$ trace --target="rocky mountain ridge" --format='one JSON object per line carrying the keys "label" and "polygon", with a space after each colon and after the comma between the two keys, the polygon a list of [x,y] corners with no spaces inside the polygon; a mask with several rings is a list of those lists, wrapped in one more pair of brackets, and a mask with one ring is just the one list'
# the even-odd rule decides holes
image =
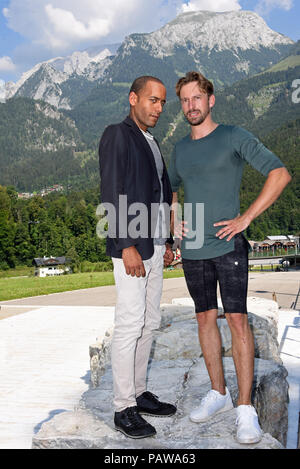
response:
{"label": "rocky mountain ridge", "polygon": [[113,45],[87,50],[73,52],[70,56],[54,58],[38,64],[28,71],[24,73],[18,82],[14,83],[10,82],[6,83],[6,88],[7,92],[6,97],[8,99],[15,96],[29,97],[37,100],[41,99],[57,107],[65,109],[70,109],[70,101],[63,96],[63,89],[61,85],[71,79],[81,78],[89,82],[94,82],[102,77],[106,69],[112,63],[112,56],[117,46]]}
{"label": "rocky mountain ridge", "polygon": [[291,39],[270,29],[262,18],[256,13],[249,11],[216,12],[202,11],[194,12],[183,13],[157,31],[148,34],[132,35],[125,39],[124,53],[128,51],[134,42],[134,38],[143,40],[142,47],[147,48],[151,51],[152,55],[161,58],[168,55],[172,55],[176,47],[186,46],[188,54],[195,53],[200,49],[207,49],[210,53],[212,50],[221,51],[230,49],[235,51],[252,49],[259,50],[260,47],[273,48],[279,45],[289,45],[294,43]]}
{"label": "rocky mountain ridge", "polygon": [[10,82],[6,84],[7,98],[20,96],[43,100],[62,109],[73,109],[78,103],[86,98],[93,87],[100,83],[130,82],[140,74],[154,74],[165,81],[167,88],[171,88],[171,83],[188,69],[196,68],[214,80],[217,87],[227,85],[252,74],[257,73],[280,60],[294,43],[291,39],[270,29],[260,16],[250,11],[236,11],[219,13],[203,11],[181,14],[158,30],[148,34],[132,34],[125,38],[122,44],[95,47],[81,52],[75,51],[70,56],[54,58],[37,65],[23,75],[17,83]]}

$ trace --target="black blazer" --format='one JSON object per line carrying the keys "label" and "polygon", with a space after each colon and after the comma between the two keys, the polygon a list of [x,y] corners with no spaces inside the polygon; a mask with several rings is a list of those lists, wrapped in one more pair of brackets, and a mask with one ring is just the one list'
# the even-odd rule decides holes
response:
{"label": "black blazer", "polygon": [[[156,204],[157,209],[160,201],[161,188],[154,157],[151,149],[144,136],[136,124],[131,118],[127,117],[123,122],[108,126],[102,135],[99,146],[99,158],[101,185],[101,201],[104,205],[108,203],[115,207],[115,231],[110,229],[114,226],[114,221],[110,218],[113,213],[108,210],[109,232],[106,242],[106,252],[108,256],[121,258],[123,249],[135,245],[143,260],[149,259],[154,252],[152,227],[156,224],[157,216],[157,211],[151,211],[151,204]],[[135,202],[142,202],[147,208],[146,236],[132,237],[128,236],[128,226],[132,220],[137,218],[138,212],[133,215],[128,215],[128,207]],[[172,191],[165,164],[163,160],[164,167],[162,180],[163,186],[163,202],[170,206],[172,202]],[[127,200],[127,206],[119,205],[119,195],[127,196],[123,200]],[[170,234],[168,241],[172,245],[173,240]]]}

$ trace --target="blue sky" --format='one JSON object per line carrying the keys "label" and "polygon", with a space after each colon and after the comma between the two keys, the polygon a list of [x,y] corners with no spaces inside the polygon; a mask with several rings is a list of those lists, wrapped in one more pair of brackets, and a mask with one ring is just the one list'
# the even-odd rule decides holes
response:
{"label": "blue sky", "polygon": [[[280,3],[284,4],[284,2],[277,2],[278,6],[271,9],[266,14],[262,15],[266,22],[270,28],[289,37],[295,41],[298,41],[300,38],[300,0],[295,0],[291,3],[292,7],[288,10],[278,7]],[[255,11],[255,8],[258,3],[257,0],[245,0],[240,2],[240,6],[241,4],[243,10],[248,10]]]}
{"label": "blue sky", "polygon": [[0,79],[7,81],[11,80],[16,81],[22,73],[32,68],[35,64],[53,57],[68,55],[76,50],[81,50],[94,45],[121,42],[126,35],[135,32],[150,32],[158,28],[175,17],[179,12],[199,9],[219,11],[238,10],[254,10],[262,16],[270,28],[288,36],[296,41],[300,39],[300,0],[142,0],[84,0],[17,0],[0,0]]}

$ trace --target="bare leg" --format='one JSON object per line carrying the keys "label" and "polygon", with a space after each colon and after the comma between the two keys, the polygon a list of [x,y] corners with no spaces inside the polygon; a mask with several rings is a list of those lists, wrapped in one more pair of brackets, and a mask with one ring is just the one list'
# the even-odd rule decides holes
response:
{"label": "bare leg", "polygon": [[200,345],[202,350],[205,362],[211,382],[212,388],[224,395],[226,395],[224,373],[221,354],[222,346],[221,337],[217,322],[218,309],[213,309],[199,313],[196,315],[198,323],[198,332]]}
{"label": "bare leg", "polygon": [[226,313],[226,318],[231,331],[232,339],[232,350],[233,358],[236,370],[239,392],[239,396],[237,405],[251,405],[251,397],[254,369],[254,341],[252,332],[248,322],[248,318],[247,314],[237,313]]}

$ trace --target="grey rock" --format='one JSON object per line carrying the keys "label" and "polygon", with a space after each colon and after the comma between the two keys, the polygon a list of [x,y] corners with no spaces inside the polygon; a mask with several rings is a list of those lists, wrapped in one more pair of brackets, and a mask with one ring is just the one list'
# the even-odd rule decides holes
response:
{"label": "grey rock", "polygon": [[[162,317],[160,330],[155,333],[151,356],[156,360],[175,360],[179,358],[197,358],[203,356],[198,337],[198,328],[195,316],[193,303],[190,298],[175,299],[176,304],[161,306],[161,313]],[[248,318],[254,336],[255,350],[255,357],[274,361],[282,364],[279,354],[277,336],[278,306],[276,302],[254,297],[249,297],[247,306],[249,311]],[[97,387],[106,367],[110,363],[111,343],[113,329],[109,329],[103,339],[90,346],[90,365],[92,386]],[[222,317],[223,309],[221,301],[219,299],[219,311],[218,324],[222,340],[222,355],[227,356],[232,356],[231,333],[226,319]]]}
{"label": "grey rock", "polygon": [[[84,448],[129,449],[139,448],[156,449],[209,449],[226,448],[230,449],[261,448],[281,449],[286,445],[288,418],[288,384],[286,380],[287,372],[283,366],[279,356],[277,337],[278,307],[277,303],[259,298],[248,298],[249,322],[254,335],[256,357],[252,401],[257,410],[261,426],[264,432],[262,440],[257,445],[241,445],[235,441],[235,409],[217,416],[202,424],[192,423],[189,419],[189,413],[210,389],[210,382],[198,340],[197,323],[191,299],[179,299],[171,305],[161,305],[162,319],[160,329],[155,335],[148,372],[147,388],[157,395],[164,401],[174,403],[177,407],[177,413],[173,417],[161,418],[147,417],[148,421],[155,426],[157,433],[155,437],[134,441],[113,429],[113,387],[110,360],[113,329],[108,330],[105,337],[90,346],[91,387],[82,397],[77,409],[57,415],[51,420],[43,424],[40,430],[33,438],[32,448]],[[227,321],[223,317],[223,306],[219,303],[219,313],[218,322],[222,338],[225,379],[235,405],[237,401],[238,393],[237,379],[231,352],[231,336]]]}
{"label": "grey rock", "polygon": [[[152,353],[155,359],[175,359],[179,357],[190,358],[194,358],[202,356],[202,352],[198,341],[197,322],[195,318],[193,301],[189,298],[180,298],[173,300],[173,305],[162,305],[161,309],[162,317],[161,328],[155,339]],[[282,364],[279,354],[277,337],[278,333],[277,325],[278,321],[278,305],[275,301],[254,297],[248,297],[247,303],[249,323],[254,336],[255,350],[255,357],[260,358],[273,360]],[[224,356],[232,356],[231,334],[226,320],[223,316],[224,312],[221,300],[219,298],[218,303],[218,324],[222,340],[222,352]]]}
{"label": "grey rock", "polygon": [[[181,318],[171,322],[167,327],[162,328],[159,332],[155,334],[153,343],[152,352],[153,358],[157,360],[173,360],[181,357],[184,358],[196,358],[202,356],[202,351],[199,343],[197,322],[193,313],[193,317],[186,319]],[[231,334],[226,319],[221,319],[219,317],[217,321],[222,339],[223,354],[228,354],[231,350]]]}
{"label": "grey rock", "polygon": [[110,363],[111,355],[111,345],[113,330],[111,327],[106,333],[103,339],[98,341],[94,344],[90,345],[89,349],[90,361],[91,379],[91,383],[92,387],[98,386],[101,376],[104,374],[107,364]]}
{"label": "grey rock", "polygon": [[[268,430],[258,444],[250,445],[242,445],[235,441],[235,409],[219,415],[202,424],[196,424],[190,421],[188,416],[190,412],[210,388],[210,383],[203,358],[195,360],[184,360],[150,361],[148,376],[148,388],[163,400],[176,404],[178,409],[174,416],[164,418],[146,417],[149,422],[156,427],[157,433],[155,437],[139,440],[131,440],[113,429],[112,376],[110,366],[106,371],[101,380],[100,386],[95,389],[91,389],[83,395],[78,408],[72,412],[67,412],[57,415],[51,420],[44,423],[39,432],[33,439],[32,448],[36,449],[81,448],[128,449],[138,448],[155,449],[210,449],[214,448],[231,449],[282,449],[283,445],[271,435],[273,418],[285,428],[287,416],[283,411],[278,412],[278,407],[264,404],[269,399],[270,388],[274,387],[274,377],[277,386],[281,387],[285,379],[285,369],[280,365],[274,362],[256,359],[255,364],[255,373],[256,379],[253,392],[262,426],[264,431]],[[227,385],[235,401],[238,394],[234,365],[231,357],[224,357],[224,366]],[[280,395],[284,396],[285,385]]]}

